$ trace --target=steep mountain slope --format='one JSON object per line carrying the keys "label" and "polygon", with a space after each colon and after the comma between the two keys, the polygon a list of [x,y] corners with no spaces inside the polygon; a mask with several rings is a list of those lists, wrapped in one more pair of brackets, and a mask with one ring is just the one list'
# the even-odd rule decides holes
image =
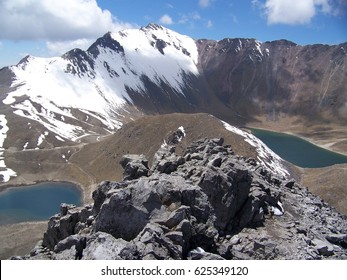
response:
{"label": "steep mountain slope", "polygon": [[[2,108],[10,108],[14,114],[41,125],[39,129],[44,135],[45,130],[55,136],[59,142],[70,141],[75,142],[88,135],[106,134],[120,127],[133,113],[130,108],[133,101],[129,94],[134,91],[142,95],[146,95],[148,91],[145,85],[145,81],[149,81],[159,87],[167,86],[174,94],[185,96],[181,89],[185,86],[185,77],[189,75],[197,75],[198,71],[196,66],[198,57],[196,45],[193,40],[187,37],[154,25],[138,30],[127,30],[113,34],[109,33],[99,39],[86,51],[75,49],[60,57],[50,58],[38,58],[27,56],[18,65],[1,69],[2,87],[10,86],[10,90],[1,92]],[[41,147],[29,141],[25,148]],[[60,143],[49,140],[56,146]]]}
{"label": "steep mountain slope", "polygon": [[[4,68],[0,70],[0,110],[9,128],[4,135],[3,149],[11,151],[26,151],[36,149],[51,149],[57,147],[75,145],[79,143],[97,141],[100,136],[108,134],[121,127],[123,123],[143,115],[142,108],[134,106],[131,96],[138,101],[149,92],[146,85],[150,82],[152,87],[165,88],[181,99],[186,99],[182,90],[185,86],[185,78],[199,74],[196,66],[198,57],[196,45],[192,39],[155,25],[150,25],[139,30],[126,30],[115,34],[108,33],[97,41],[86,51],[75,49],[60,57],[50,58],[37,58],[29,56],[23,59],[18,65]],[[5,169],[1,181],[6,181],[15,173]],[[158,96],[158,106],[166,106]],[[140,96],[136,98],[132,95],[136,91]]]}
{"label": "steep mountain slope", "polygon": [[215,93],[230,109],[235,110],[240,116],[248,120],[259,115],[267,115],[270,120],[278,118],[282,114],[302,116],[304,121],[316,121],[329,120],[345,124],[347,119],[347,97],[346,93],[347,87],[346,79],[347,43],[335,46],[321,45],[315,45],[301,46],[285,40],[262,43],[253,39],[225,39],[221,41],[198,40],[197,44],[199,51],[199,65],[209,86]]}

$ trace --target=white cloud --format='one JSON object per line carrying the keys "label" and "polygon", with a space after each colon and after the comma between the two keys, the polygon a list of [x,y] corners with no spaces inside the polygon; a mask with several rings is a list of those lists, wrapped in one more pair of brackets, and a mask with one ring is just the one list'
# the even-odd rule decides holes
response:
{"label": "white cloud", "polygon": [[4,0],[0,0],[0,39],[19,40],[37,40],[41,39],[45,40],[56,41],[75,40],[83,38],[95,38],[102,35],[108,31],[114,31],[126,28],[132,25],[120,22],[107,10],[102,10],[98,5],[96,0]]}
{"label": "white cloud", "polygon": [[172,25],[174,23],[172,18],[167,14],[166,14],[162,16],[159,20],[160,23],[166,25]]}
{"label": "white cloud", "polygon": [[211,2],[213,1],[209,0],[199,0],[199,6],[202,8],[206,8],[211,5]]}
{"label": "white cloud", "polygon": [[210,20],[208,20],[207,22],[207,26],[206,24],[207,28],[212,28],[213,26],[213,22]]}
{"label": "white cloud", "polygon": [[258,0],[253,0],[252,2],[253,6],[257,7],[261,7],[264,9],[268,24],[282,24],[297,25],[310,23],[312,19],[318,12],[329,13],[332,11],[332,7],[330,4],[329,0],[266,0],[265,4],[260,4]]}
{"label": "white cloud", "polygon": [[239,21],[236,15],[231,15],[233,23],[236,24],[240,23],[239,22]]}
{"label": "white cloud", "polygon": [[201,19],[201,15],[197,12],[191,12],[193,13],[183,14],[179,15],[181,16],[179,20],[178,21],[179,24],[185,24],[190,23],[190,24],[195,21],[197,21]]}
{"label": "white cloud", "polygon": [[50,55],[57,55],[59,56],[74,48],[79,48],[83,50],[86,50],[94,41],[93,39],[89,40],[90,39],[76,39],[78,40],[64,41],[48,41],[46,42],[46,46],[50,53]]}

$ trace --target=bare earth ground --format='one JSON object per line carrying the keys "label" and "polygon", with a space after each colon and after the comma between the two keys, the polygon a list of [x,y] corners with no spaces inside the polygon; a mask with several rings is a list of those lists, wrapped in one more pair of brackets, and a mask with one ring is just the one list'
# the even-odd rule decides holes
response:
{"label": "bare earth ground", "polygon": [[331,205],[335,207],[340,213],[347,215],[347,164],[340,164],[329,167],[313,169],[304,169],[301,175],[301,181],[302,185],[306,186],[312,192],[316,194],[322,198]]}
{"label": "bare earth ground", "polygon": [[[121,156],[127,153],[144,153],[151,160],[155,152],[163,142],[168,133],[175,131],[181,124],[186,129],[187,137],[179,144],[178,152],[192,141],[205,137],[224,137],[226,144],[230,144],[236,153],[246,156],[254,156],[254,151],[247,147],[239,136],[234,136],[223,127],[220,122],[206,114],[187,115],[183,114],[172,114],[174,115],[149,116],[132,123],[127,124],[113,135],[108,136],[101,142],[85,146],[76,146],[67,163],[61,161],[61,152],[65,153],[66,148],[43,151],[7,152],[6,157],[7,164],[21,175],[10,181],[12,185],[32,184],[41,181],[68,181],[83,187],[84,203],[91,203],[91,193],[101,180],[122,180],[122,170],[119,163]],[[260,117],[257,122],[248,123],[247,126],[256,128],[288,133],[301,137],[319,146],[347,155],[347,127],[340,126],[316,125],[303,124],[297,118],[280,117],[277,121],[270,121],[265,117]],[[347,215],[347,164],[317,169],[304,169],[296,167],[292,167],[298,181],[312,192],[318,195],[342,213]],[[0,259],[4,259],[14,255],[26,255],[42,237],[47,226],[47,222],[42,223],[26,223],[0,227]],[[45,163],[37,166],[38,162]],[[156,135],[155,140],[152,135]]]}
{"label": "bare earth ground", "polygon": [[42,239],[44,231],[47,229],[47,221],[42,222],[35,222],[14,224],[12,225],[0,226],[0,259],[4,260],[16,255],[24,255],[31,251],[38,241]]}

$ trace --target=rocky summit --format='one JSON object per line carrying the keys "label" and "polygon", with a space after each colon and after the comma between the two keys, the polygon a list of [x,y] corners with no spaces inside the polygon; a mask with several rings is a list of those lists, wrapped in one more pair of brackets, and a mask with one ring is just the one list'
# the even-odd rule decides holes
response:
{"label": "rocky summit", "polygon": [[143,155],[125,155],[121,163],[124,169],[124,180],[120,182],[105,181],[100,184],[93,194],[94,203],[83,207],[61,204],[60,213],[51,218],[42,241],[26,256],[13,258],[30,259],[124,259],[128,260],[147,259],[324,259],[347,259],[347,219],[324,202],[294,181],[279,177],[254,159],[239,156],[234,153],[231,146],[224,144],[223,138],[211,139],[205,138],[192,143],[181,156],[176,154],[174,145],[164,144],[156,153],[151,168]]}

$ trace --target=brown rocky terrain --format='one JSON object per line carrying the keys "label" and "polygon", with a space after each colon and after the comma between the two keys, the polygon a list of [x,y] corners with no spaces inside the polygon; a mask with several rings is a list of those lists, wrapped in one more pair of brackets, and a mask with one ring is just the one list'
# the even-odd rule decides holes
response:
{"label": "brown rocky terrain", "polygon": [[168,115],[150,116],[144,117],[133,122],[129,122],[111,136],[107,137],[103,141],[85,146],[71,157],[71,163],[78,164],[82,169],[95,178],[95,182],[99,182],[105,180],[121,180],[123,171],[119,163],[124,154],[144,154],[151,163],[155,153],[171,133],[175,131],[182,125],[186,133],[186,137],[178,146],[177,151],[180,152],[193,141],[199,139],[206,137],[223,137],[226,143],[231,145],[238,154],[246,156],[256,156],[255,148],[243,141],[242,137],[229,131],[227,131],[220,120],[210,115],[204,114],[166,114]]}
{"label": "brown rocky terrain", "polygon": [[261,43],[253,39],[226,39],[221,41],[197,40],[200,57],[199,63],[208,86],[222,102],[232,111],[234,116],[239,116],[240,121],[248,122],[266,116],[268,120],[276,120],[283,115],[287,117],[296,117],[298,122],[305,126],[315,124],[328,125],[332,123],[345,125],[347,116],[346,97],[346,56],[347,44],[342,44],[337,46],[319,45],[300,46],[285,40]]}

